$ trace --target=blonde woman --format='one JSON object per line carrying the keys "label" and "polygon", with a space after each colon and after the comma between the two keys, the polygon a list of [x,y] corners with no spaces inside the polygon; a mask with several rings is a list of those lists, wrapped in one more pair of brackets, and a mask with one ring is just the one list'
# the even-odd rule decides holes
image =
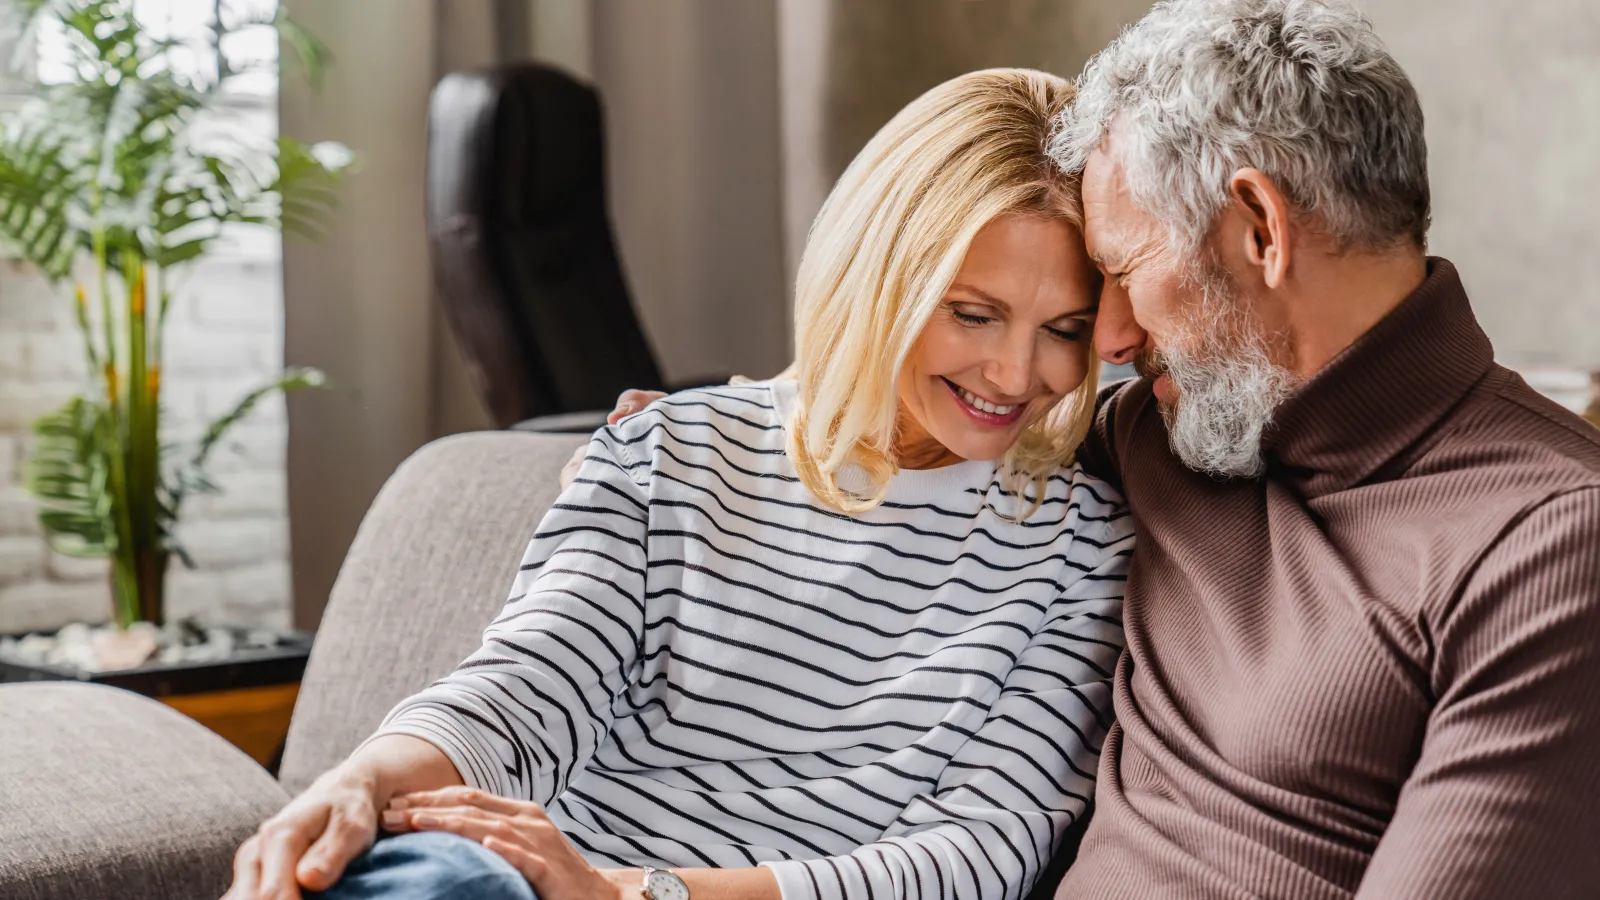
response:
{"label": "blonde woman", "polygon": [[598,432],[575,477],[535,533],[504,611],[486,630],[482,647],[444,679],[400,704],[356,754],[267,824],[239,852],[231,898],[282,897],[295,881],[330,898],[518,898],[522,900],[1021,897],[1089,797],[1099,743],[1109,722],[1111,673],[1121,647],[1120,606],[1132,530],[1116,496],[1071,464],[1092,415],[1095,386],[1090,345],[1098,281],[1082,245],[1075,187],[1045,156],[1049,125],[1071,94],[1067,82],[1039,72],[995,69],[939,85],[893,119],[852,163],[819,215],[799,271],[794,377],[676,394]]}

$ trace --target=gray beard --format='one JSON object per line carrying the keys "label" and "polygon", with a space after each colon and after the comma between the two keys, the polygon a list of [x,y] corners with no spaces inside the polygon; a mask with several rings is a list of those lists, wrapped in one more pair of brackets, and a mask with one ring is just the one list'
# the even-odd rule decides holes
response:
{"label": "gray beard", "polygon": [[1291,371],[1274,361],[1271,344],[1244,312],[1244,302],[1221,267],[1209,261],[1191,278],[1201,297],[1188,340],[1174,341],[1175,347],[1161,351],[1161,361],[1178,394],[1175,404],[1161,404],[1173,451],[1188,468],[1222,477],[1254,478],[1266,471],[1261,444],[1278,408],[1300,382]]}

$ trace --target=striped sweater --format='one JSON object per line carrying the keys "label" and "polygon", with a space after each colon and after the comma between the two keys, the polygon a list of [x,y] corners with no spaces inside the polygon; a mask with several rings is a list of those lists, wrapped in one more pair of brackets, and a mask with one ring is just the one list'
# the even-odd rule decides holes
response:
{"label": "striped sweater", "polygon": [[1111,676],[1122,646],[1121,603],[1132,531],[1118,495],[1074,467],[1052,476],[1043,505],[1025,521],[1012,521],[1020,500],[999,485],[995,463],[973,461],[895,475],[883,506],[856,517],[821,508],[798,480],[784,447],[795,384],[781,381],[680,393],[597,433],[579,474],[534,534],[504,611],[486,630],[482,646],[450,675],[395,707],[379,732],[415,735],[439,746],[471,786],[541,803],[577,847],[597,866],[771,867],[786,898],[1017,898],[1026,892],[1092,790],[1098,750],[1109,723]]}

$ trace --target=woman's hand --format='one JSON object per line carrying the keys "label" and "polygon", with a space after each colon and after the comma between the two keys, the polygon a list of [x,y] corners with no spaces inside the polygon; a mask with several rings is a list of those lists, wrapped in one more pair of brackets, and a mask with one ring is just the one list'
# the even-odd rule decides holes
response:
{"label": "woman's hand", "polygon": [[636,896],[642,875],[634,870],[598,870],[588,863],[552,822],[538,804],[504,798],[475,789],[453,787],[395,797],[381,815],[387,831],[446,831],[476,841],[505,858],[532,884],[540,900],[608,900]]}
{"label": "woman's hand", "polygon": [[[622,418],[642,410],[652,402],[667,396],[665,392],[637,390],[628,390],[619,395],[615,408],[607,417],[608,424],[614,424]],[[587,445],[581,445],[560,472],[559,481],[562,490],[568,488],[576,477],[587,452]]]}
{"label": "woman's hand", "polygon": [[301,889],[322,890],[334,885],[349,863],[375,840],[378,814],[374,780],[359,771],[342,767],[329,772],[263,824],[237,851],[234,862],[234,881],[222,900],[301,900]]}
{"label": "woman's hand", "polygon": [[384,735],[369,742],[343,763],[328,772],[266,822],[237,851],[234,862],[234,882],[222,900],[302,900],[301,889],[323,891],[337,882],[350,862],[375,842],[379,809],[389,798],[404,792],[414,792],[462,783],[459,775],[444,753],[425,740],[405,735]]}

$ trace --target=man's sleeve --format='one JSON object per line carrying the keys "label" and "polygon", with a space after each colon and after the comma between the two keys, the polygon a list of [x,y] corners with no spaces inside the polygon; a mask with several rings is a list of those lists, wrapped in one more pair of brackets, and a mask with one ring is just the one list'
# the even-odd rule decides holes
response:
{"label": "man's sleeve", "polygon": [[1120,462],[1116,456],[1113,435],[1113,426],[1118,398],[1131,381],[1121,381],[1102,387],[1097,396],[1095,414],[1089,431],[1075,459],[1085,472],[1112,485],[1119,491],[1123,490]]}
{"label": "man's sleeve", "polygon": [[1437,626],[1433,688],[1437,699],[1416,768],[1402,789],[1394,819],[1381,841],[1357,895],[1361,898],[1550,898],[1600,896],[1600,490],[1586,489],[1559,496],[1539,506],[1506,533],[1471,576],[1458,601]]}

